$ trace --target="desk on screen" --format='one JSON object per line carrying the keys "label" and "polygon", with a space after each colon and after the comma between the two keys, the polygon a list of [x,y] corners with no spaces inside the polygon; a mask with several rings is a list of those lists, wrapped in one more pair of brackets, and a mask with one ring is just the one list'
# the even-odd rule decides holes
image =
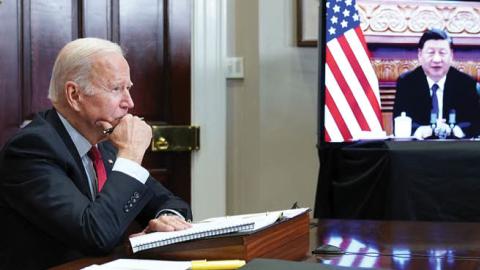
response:
{"label": "desk on screen", "polygon": [[321,167],[317,190],[315,217],[362,219],[421,220],[436,221],[480,221],[480,141],[377,141],[359,142],[352,144],[339,144],[328,146],[320,151]]}

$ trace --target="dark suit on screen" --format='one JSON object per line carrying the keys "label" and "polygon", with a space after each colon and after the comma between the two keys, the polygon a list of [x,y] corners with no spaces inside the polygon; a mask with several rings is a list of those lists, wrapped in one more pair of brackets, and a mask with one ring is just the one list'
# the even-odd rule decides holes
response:
{"label": "dark suit on screen", "polygon": [[93,199],[90,190],[84,166],[74,144],[60,120],[55,110],[49,110],[37,115],[29,125],[21,130],[8,142],[0,153],[0,227],[2,234],[0,249],[0,269],[42,269],[81,257],[109,253],[122,239],[122,235],[130,224],[135,219],[144,225],[161,209],[174,209],[184,214],[186,218],[191,219],[190,207],[182,200],[174,195],[151,177],[143,184],[130,176],[121,172],[111,170],[116,158],[116,149],[108,142],[98,143],[107,172],[107,181],[101,192]]}
{"label": "dark suit on screen", "polygon": [[[448,114],[451,109],[456,109],[456,121],[468,138],[479,135],[480,119],[479,99],[476,90],[476,81],[468,75],[452,67],[451,66],[446,76],[444,88],[443,101],[443,118],[448,120]],[[426,76],[421,66],[409,72],[402,74],[397,81],[397,86],[393,114],[393,118],[399,116],[402,112],[406,112],[407,116],[412,117],[412,123],[413,133],[418,126],[430,125],[430,117],[432,106],[430,91]]]}

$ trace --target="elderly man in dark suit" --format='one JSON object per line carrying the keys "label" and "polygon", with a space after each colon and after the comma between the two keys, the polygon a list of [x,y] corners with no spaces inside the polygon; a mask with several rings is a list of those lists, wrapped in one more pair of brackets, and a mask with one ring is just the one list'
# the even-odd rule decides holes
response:
{"label": "elderly man in dark suit", "polygon": [[[393,116],[397,117],[403,112],[412,119],[412,129],[416,138],[423,139],[433,135],[438,136],[442,134],[447,135],[453,134],[456,138],[473,137],[478,135],[480,124],[480,112],[478,98],[476,91],[477,82],[468,75],[450,66],[453,59],[452,41],[445,31],[437,29],[428,29],[420,39],[418,49],[418,59],[421,66],[409,72],[402,74],[397,81],[397,85]],[[449,125],[449,116],[452,112],[456,114],[455,125]],[[431,122],[435,127],[432,131]]]}
{"label": "elderly man in dark suit", "polygon": [[109,41],[93,38],[85,38],[70,42],[60,51],[53,69],[48,96],[55,108],[36,115],[33,121],[10,139],[0,153],[0,209],[2,240],[0,247],[0,269],[42,269],[86,256],[106,254],[119,244],[130,223],[136,220],[145,226],[144,232],[181,230],[191,226],[186,220],[192,218],[189,205],[174,195],[149,175],[148,171],[140,165],[152,135],[151,128],[140,118],[127,113],[134,105],[129,92],[132,86],[129,67],[119,46]]}

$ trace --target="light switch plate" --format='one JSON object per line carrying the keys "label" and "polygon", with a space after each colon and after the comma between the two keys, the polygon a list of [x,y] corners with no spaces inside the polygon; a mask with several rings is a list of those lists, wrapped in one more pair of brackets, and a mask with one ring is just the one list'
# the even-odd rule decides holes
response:
{"label": "light switch plate", "polygon": [[226,59],[225,72],[225,77],[228,79],[243,79],[244,77],[244,61],[243,57],[229,57]]}

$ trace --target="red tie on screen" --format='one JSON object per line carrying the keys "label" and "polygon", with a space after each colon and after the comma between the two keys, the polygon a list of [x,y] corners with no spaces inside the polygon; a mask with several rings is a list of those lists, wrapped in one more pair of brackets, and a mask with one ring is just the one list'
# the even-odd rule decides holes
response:
{"label": "red tie on screen", "polygon": [[106,171],[101,154],[97,147],[96,146],[92,146],[92,147],[88,153],[88,155],[92,161],[97,176],[98,190],[100,192],[102,188],[106,181],[107,175],[106,176]]}

